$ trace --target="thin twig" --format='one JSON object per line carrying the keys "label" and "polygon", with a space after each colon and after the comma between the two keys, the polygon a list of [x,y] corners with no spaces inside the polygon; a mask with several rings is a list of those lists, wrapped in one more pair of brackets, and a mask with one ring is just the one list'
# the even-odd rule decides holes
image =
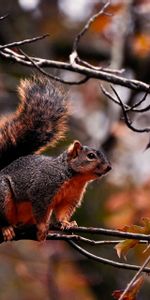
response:
{"label": "thin twig", "polygon": [[[150,110],[150,105],[147,105],[146,107],[139,109],[134,108],[134,105],[132,106],[131,107],[128,111],[132,111],[137,113],[141,113],[146,112]],[[139,102],[140,104],[141,99]],[[136,104],[138,104],[137,102]]]}
{"label": "thin twig", "polygon": [[[119,238],[128,239],[133,239],[147,241],[147,242],[150,241],[150,235],[144,234],[133,233],[121,231],[119,230],[110,229],[93,227],[81,227],[83,226],[78,227],[74,226],[76,227],[67,228],[63,230],[63,232],[74,233],[74,232],[79,233],[86,233],[91,234],[111,236]],[[61,231],[60,227],[54,224],[51,224],[49,228],[49,230],[59,230]]]}
{"label": "thin twig", "polygon": [[9,16],[9,14],[5,14],[5,15],[0,17],[0,21],[3,20]]}
{"label": "thin twig", "polygon": [[[115,245],[123,241],[121,240],[97,240],[89,239],[79,235],[73,234],[69,235],[71,234],[55,233],[48,233],[47,240],[66,240],[64,241],[70,240],[79,241],[95,246],[95,245],[100,246],[111,245]],[[139,241],[140,244],[147,244],[147,241]]]}
{"label": "thin twig", "polygon": [[120,103],[122,110],[126,125],[128,126],[128,129],[129,127],[132,131],[140,133],[146,132],[150,132],[150,128],[144,128],[140,129],[136,128],[132,125],[131,124],[130,120],[129,119],[126,111],[124,107],[124,105],[118,94],[112,85],[111,86],[111,87],[116,96]]}
{"label": "thin twig", "polygon": [[[58,233],[49,233],[47,237],[48,240],[64,240],[71,244],[73,247],[79,251],[84,255],[97,261],[102,263],[111,265],[115,267],[134,270],[138,270],[139,266],[121,263],[110,260],[97,256],[96,256],[82,248],[73,241],[76,240],[94,245],[109,245],[118,243],[120,241],[97,241],[88,239],[81,236],[75,235],[68,235],[64,234],[61,230],[61,234],[57,232]],[[15,235],[14,241],[23,240],[37,240],[37,229],[35,225],[23,225],[25,226],[14,227]],[[80,231],[86,232],[90,231],[90,233],[92,232],[99,233],[96,231],[100,228],[93,228],[79,227]],[[4,242],[2,231],[0,231],[0,243]],[[150,268],[145,268],[144,271],[148,273],[150,273]],[[71,232],[78,228],[70,228]],[[146,239],[139,242],[143,243],[146,243]],[[55,226],[56,230],[58,230],[58,226]],[[52,230],[52,226],[50,226],[50,230]],[[141,234],[140,236],[145,236]]]}
{"label": "thin twig", "polygon": [[104,67],[98,67],[91,64],[85,61],[78,57],[77,57],[76,61],[77,63],[81,63],[82,65],[90,68],[96,70],[100,70],[98,71],[102,70],[104,72],[114,74],[122,74],[125,70],[123,69],[119,70],[111,69]]}
{"label": "thin twig", "polygon": [[132,111],[141,112],[139,113],[145,112],[149,110],[150,110],[150,105],[149,104],[144,108],[138,109],[134,109],[137,107],[145,101],[147,96],[149,92],[147,91],[139,102],[136,103],[132,106],[131,106],[130,110]]}
{"label": "thin twig", "polygon": [[[49,227],[50,233],[52,230],[60,234],[71,233],[71,235],[75,233],[83,233],[95,235],[102,235],[120,238],[127,239],[133,239],[137,240],[141,243],[145,243],[150,241],[150,235],[142,234],[138,234],[127,232],[111,229],[100,228],[90,227],[74,227],[65,229],[62,231],[58,225],[52,224]],[[36,240],[36,232],[37,230],[35,225],[26,225],[22,226],[14,227],[15,235],[15,240],[26,239]],[[4,242],[3,236],[1,230],[0,231],[0,243]],[[91,244],[92,243],[98,243],[100,242],[92,240]]]}
{"label": "thin twig", "polygon": [[[75,66],[78,59],[79,62],[79,58],[77,50],[79,42],[81,38],[89,28],[90,26],[95,20],[97,18],[101,15],[104,14],[105,11],[110,4],[110,1],[106,1],[108,2],[101,8],[99,12],[93,15],[87,22],[82,29],[77,35],[74,40],[72,51],[72,52],[69,57],[70,57],[70,64]],[[85,65],[86,62],[82,63]],[[93,70],[93,67],[92,68]]]}
{"label": "thin twig", "polygon": [[85,76],[82,80],[78,81],[70,81],[64,80],[57,76],[55,76],[51,74],[50,74],[44,70],[40,67],[39,67],[37,63],[22,50],[20,48],[20,51],[25,57],[26,58],[30,61],[37,70],[44,75],[56,81],[58,81],[65,84],[75,85],[79,85],[84,83],[88,81],[89,77]]}
{"label": "thin twig", "polygon": [[[147,94],[148,96],[148,90],[144,95],[144,96],[140,101],[136,103],[132,106],[130,106],[126,104],[121,103],[125,106],[124,107],[125,111],[128,112],[132,111],[138,113],[146,112],[146,111],[150,110],[150,105],[148,105],[144,108],[139,109],[135,108],[138,107],[141,103],[145,101]],[[120,106],[121,106],[120,102],[116,99],[115,98],[115,97],[106,90],[102,84],[100,84],[100,87],[104,95],[107,97],[116,104]]]}
{"label": "thin twig", "polygon": [[4,49],[5,48],[17,47],[21,45],[27,44],[38,41],[39,40],[41,40],[47,37],[48,36],[50,35],[48,34],[44,34],[44,35],[36,37],[29,39],[27,39],[20,41],[10,43],[0,46],[0,50]]}
{"label": "thin twig", "polygon": [[95,14],[90,18],[82,29],[77,35],[74,40],[73,46],[72,53],[75,52],[77,52],[78,45],[81,38],[89,28],[90,26],[95,20],[97,18],[101,15],[104,14],[105,11],[110,4],[110,1],[106,1],[108,2],[101,8],[99,12]]}
{"label": "thin twig", "polygon": [[[58,61],[44,59],[36,57],[29,57],[32,59],[36,62],[38,66],[43,67],[49,67],[58,69],[62,70],[66,70],[87,76],[89,78],[94,78],[115,84],[121,85],[137,91],[148,91],[150,94],[150,88],[149,84],[147,84],[141,81],[125,78],[124,77],[109,73],[99,70],[101,71],[91,69],[87,67],[76,64],[75,65],[71,65],[70,63]],[[33,67],[33,64],[29,61],[25,60],[23,55],[17,55],[19,54],[10,49],[5,49],[5,51],[0,51],[0,56],[4,57],[10,61],[16,62],[20,64],[25,65],[29,67]]]}
{"label": "thin twig", "polygon": [[148,91],[147,91],[139,102],[135,103],[131,108],[132,109],[137,107],[145,101],[148,94]]}
{"label": "thin twig", "polygon": [[[123,240],[97,240],[89,239],[79,235],[74,234],[68,235],[70,234],[54,233],[49,233],[47,237],[47,240],[62,240],[66,241],[71,240],[80,241],[94,246],[96,245],[100,246],[109,245],[115,245],[121,242]],[[148,242],[144,241],[141,241],[142,245],[144,242],[144,244]]]}
{"label": "thin twig", "polygon": [[148,264],[150,261],[150,257],[149,255],[143,264],[135,275],[129,283],[124,291],[121,295],[119,299],[117,300],[123,300],[124,298],[124,297],[129,290],[140,275],[143,271],[144,273],[145,268]]}
{"label": "thin twig", "polygon": [[[100,87],[104,95],[114,102],[116,104],[120,106],[121,106],[119,101],[114,98],[113,95],[112,95],[106,90],[102,84],[100,84]],[[131,107],[126,104],[123,104],[125,109],[126,109],[126,111],[131,109]]]}
{"label": "thin twig", "polygon": [[[110,260],[99,256],[97,256],[93,254],[81,247],[73,241],[71,240],[66,241],[75,249],[79,251],[80,253],[88,258],[89,258],[98,262],[100,262],[104,264],[110,265],[114,267],[125,269],[132,270],[139,270],[140,266],[127,264],[125,263],[121,263]],[[144,268],[143,272],[150,273],[150,268]]]}

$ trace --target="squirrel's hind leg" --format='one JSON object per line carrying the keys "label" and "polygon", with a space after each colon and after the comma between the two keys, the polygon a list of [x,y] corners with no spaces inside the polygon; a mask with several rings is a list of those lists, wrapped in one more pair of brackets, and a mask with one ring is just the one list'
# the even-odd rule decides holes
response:
{"label": "squirrel's hind leg", "polygon": [[42,206],[40,210],[36,207],[38,206],[33,206],[33,213],[35,218],[37,230],[37,240],[41,242],[42,241],[46,240],[47,234],[48,234],[50,219],[52,213],[52,209],[50,208],[47,209],[47,210]]}
{"label": "squirrel's hind leg", "polygon": [[5,177],[1,177],[0,180],[0,204],[1,218],[1,222],[7,225],[2,226],[2,232],[4,239],[4,241],[8,241],[12,240],[15,236],[15,233],[13,227],[16,223],[17,217],[16,205],[15,205],[13,192],[11,186],[9,179]]}

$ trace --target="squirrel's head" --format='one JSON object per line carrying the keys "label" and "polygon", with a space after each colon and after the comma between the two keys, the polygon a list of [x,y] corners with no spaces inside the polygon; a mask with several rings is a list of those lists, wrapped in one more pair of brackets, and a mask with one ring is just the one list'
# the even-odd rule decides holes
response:
{"label": "squirrel's head", "polygon": [[93,179],[101,176],[105,174],[112,169],[110,163],[102,151],[96,150],[92,148],[85,146],[84,146],[78,141],[74,141],[69,147],[67,151],[68,161],[69,165],[75,172],[90,175]]}

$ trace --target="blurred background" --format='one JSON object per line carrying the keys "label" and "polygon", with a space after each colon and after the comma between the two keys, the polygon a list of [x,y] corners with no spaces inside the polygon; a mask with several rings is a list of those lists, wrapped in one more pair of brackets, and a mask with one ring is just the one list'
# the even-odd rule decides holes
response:
{"label": "blurred background", "polygon": [[[47,154],[56,155],[63,151],[67,145],[75,139],[79,139],[83,143],[98,148],[102,147],[111,161],[113,169],[106,177],[89,185],[82,207],[76,211],[74,218],[80,226],[87,226],[113,228],[120,228],[126,225],[139,223],[141,217],[150,217],[150,150],[144,151],[149,141],[149,135],[135,133],[128,129],[124,123],[120,108],[105,97],[101,92],[99,80],[90,80],[81,86],[64,86],[69,92],[69,96],[72,106],[72,114],[70,118],[70,128],[67,138],[54,149],[48,149]],[[101,300],[112,299],[111,292],[119,288],[124,288],[134,273],[117,269],[91,261],[82,256],[62,241],[51,241],[41,244],[31,241],[19,241],[0,245],[0,300],[69,300]],[[96,19],[79,44],[79,54],[81,58],[95,65],[117,69],[125,69],[123,76],[149,83],[150,73],[150,0],[112,0],[108,10],[111,16],[104,15]],[[49,37],[41,41],[21,47],[29,55],[55,60],[67,61],[76,35],[82,28],[90,16],[98,11],[105,1],[95,0],[78,0],[74,1],[64,0],[0,0],[0,17],[7,13],[10,17],[0,22],[0,39],[2,44],[34,37],[42,34],[49,33]],[[1,57],[0,72],[0,114],[6,114],[14,111],[18,103],[17,88],[20,78],[28,77],[34,73],[34,69],[19,65]],[[130,105],[141,99],[143,94],[116,85],[117,91],[124,102]],[[118,260],[116,252],[112,246],[98,247],[86,247],[96,254],[112,259]],[[131,115],[135,126],[139,128],[150,126],[149,112],[141,114]],[[142,255],[142,247],[138,245],[128,256],[128,262],[140,264],[148,253]],[[48,69],[46,70],[67,80],[79,80],[80,76],[71,72]],[[150,289],[149,278],[145,284],[139,295],[139,299],[145,300],[149,299]],[[150,100],[149,94],[142,106],[146,106]],[[106,89],[111,92],[109,85],[103,82]]]}

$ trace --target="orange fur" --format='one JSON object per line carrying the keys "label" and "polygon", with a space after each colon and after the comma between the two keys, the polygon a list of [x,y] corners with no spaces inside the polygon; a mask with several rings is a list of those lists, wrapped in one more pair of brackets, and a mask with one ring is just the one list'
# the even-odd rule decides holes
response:
{"label": "orange fur", "polygon": [[35,223],[35,218],[34,218],[32,210],[32,206],[31,202],[27,201],[23,201],[25,202],[21,202],[17,204],[17,223],[28,224],[35,224],[36,222]]}
{"label": "orange fur", "polygon": [[[52,211],[54,212],[58,221],[65,220],[69,220],[74,211],[76,207],[80,205],[84,193],[86,189],[86,185],[90,180],[94,179],[94,176],[90,174],[85,174],[83,175],[78,175],[65,182],[61,187],[57,193],[52,200],[52,203],[48,206],[46,214],[41,222],[46,224],[49,221]],[[13,225],[22,224],[36,224],[36,221],[34,217],[32,209],[32,205],[30,201],[22,201],[18,203],[14,203],[13,199],[11,194],[5,198],[5,214],[7,219],[9,223]]]}
{"label": "orange fur", "polygon": [[14,203],[13,199],[11,195],[10,195],[5,198],[5,214],[8,221],[11,225],[24,224],[36,224],[35,219],[33,215],[31,202],[27,201],[25,201],[18,203]]}
{"label": "orange fur", "polygon": [[86,174],[82,175],[78,175],[65,182],[54,197],[52,203],[49,208],[53,209],[53,211],[55,214],[58,221],[65,220],[69,220],[74,211],[76,207],[80,205],[83,197],[83,195],[86,189],[86,183],[93,179],[93,175],[89,174]]}
{"label": "orange fur", "polygon": [[17,216],[16,206],[15,206],[12,195],[13,194],[9,193],[8,194],[5,198],[5,206],[4,204],[5,210],[5,214],[6,218],[10,225],[11,224],[16,224]]}

